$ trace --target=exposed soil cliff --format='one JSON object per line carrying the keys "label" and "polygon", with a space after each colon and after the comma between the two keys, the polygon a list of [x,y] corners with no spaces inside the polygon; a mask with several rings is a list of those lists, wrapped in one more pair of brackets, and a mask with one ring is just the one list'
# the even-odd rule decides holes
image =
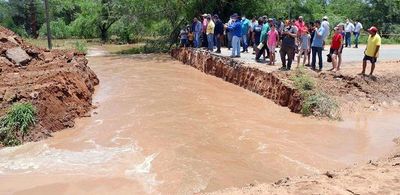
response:
{"label": "exposed soil cliff", "polygon": [[74,125],[74,118],[85,116],[92,107],[92,95],[94,91],[94,86],[100,83],[96,75],[87,65],[87,60],[84,54],[78,53],[72,51],[48,50],[35,47],[25,42],[11,31],[0,26],[0,116],[4,115],[8,108],[15,102],[32,102],[37,109],[38,114],[37,119],[37,123],[28,136],[25,136],[25,141],[36,141],[48,137],[51,133]]}
{"label": "exposed soil cliff", "polygon": [[206,51],[187,48],[179,48],[171,50],[171,56],[180,61],[202,71],[203,72],[221,78],[226,81],[242,87],[269,99],[282,106],[288,107],[292,112],[299,112],[301,108],[301,98],[299,93],[291,86],[280,79],[278,72],[265,72],[256,68],[248,66],[244,63],[239,62],[230,58],[214,55]]}

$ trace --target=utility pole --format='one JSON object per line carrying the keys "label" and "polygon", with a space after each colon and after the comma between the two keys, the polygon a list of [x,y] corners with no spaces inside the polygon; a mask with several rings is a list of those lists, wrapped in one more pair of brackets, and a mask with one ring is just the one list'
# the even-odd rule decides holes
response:
{"label": "utility pole", "polygon": [[45,6],[46,23],[47,28],[47,32],[48,48],[51,49],[52,49],[51,32],[50,26],[50,22],[49,9],[48,0],[44,0]]}

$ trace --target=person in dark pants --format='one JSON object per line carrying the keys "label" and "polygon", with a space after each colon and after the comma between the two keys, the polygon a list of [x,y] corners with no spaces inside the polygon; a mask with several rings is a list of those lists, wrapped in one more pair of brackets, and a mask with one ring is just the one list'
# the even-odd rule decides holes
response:
{"label": "person in dark pants", "polygon": [[259,46],[263,46],[262,47],[257,49],[259,50],[257,51],[255,60],[258,62],[260,61],[260,58],[266,51],[267,55],[267,59],[269,56],[269,51],[267,43],[268,37],[268,33],[270,30],[270,25],[272,21],[272,19],[264,19],[264,20],[260,36],[260,43],[263,43]]}
{"label": "person in dark pants", "polygon": [[[296,48],[295,40],[297,36],[297,28],[296,28],[291,20],[289,20],[287,25],[282,32],[283,38],[281,46],[280,53],[282,65],[281,70],[290,70],[295,53],[295,46]],[[286,61],[286,59],[287,60],[287,64]],[[287,55],[287,59],[286,58]]]}
{"label": "person in dark pants", "polygon": [[215,38],[216,42],[217,49],[216,53],[221,53],[221,41],[223,37],[224,33],[224,26],[222,22],[219,18],[218,15],[214,15],[215,26],[214,33]]}
{"label": "person in dark pants", "polygon": [[208,22],[207,18],[208,14],[203,14],[202,17],[203,17],[202,26],[202,47],[204,47],[208,48],[208,43],[206,31],[207,30]]}
{"label": "person in dark pants", "polygon": [[316,70],[316,55],[318,55],[319,63],[319,71],[321,71],[323,67],[323,63],[322,56],[323,45],[324,37],[323,37],[325,29],[321,25],[321,21],[317,20],[315,23],[315,35],[311,46],[312,50],[312,61],[311,66],[312,70]]}

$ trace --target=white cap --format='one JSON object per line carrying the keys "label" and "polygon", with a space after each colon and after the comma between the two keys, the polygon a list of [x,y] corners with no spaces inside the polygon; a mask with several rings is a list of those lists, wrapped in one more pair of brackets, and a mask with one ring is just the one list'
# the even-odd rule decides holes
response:
{"label": "white cap", "polygon": [[328,17],[326,16],[323,17],[324,20],[328,20]]}

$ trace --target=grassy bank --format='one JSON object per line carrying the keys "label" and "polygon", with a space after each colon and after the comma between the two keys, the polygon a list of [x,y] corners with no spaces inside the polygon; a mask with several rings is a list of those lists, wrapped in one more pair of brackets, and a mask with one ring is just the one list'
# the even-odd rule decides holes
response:
{"label": "grassy bank", "polygon": [[302,66],[292,73],[290,79],[293,83],[296,89],[298,89],[301,95],[302,99],[302,107],[301,112],[304,116],[308,116],[325,117],[335,120],[340,120],[341,118],[340,112],[339,105],[336,100],[335,100],[326,94],[316,88],[315,81]]}

